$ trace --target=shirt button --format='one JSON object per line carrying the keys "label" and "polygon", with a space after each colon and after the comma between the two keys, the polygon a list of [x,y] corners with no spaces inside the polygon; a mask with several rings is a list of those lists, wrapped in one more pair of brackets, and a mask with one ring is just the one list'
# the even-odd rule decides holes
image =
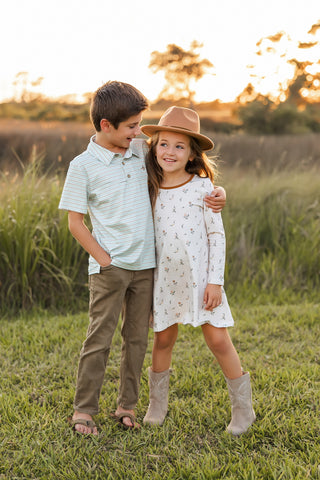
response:
{"label": "shirt button", "polygon": [[122,161],[122,165],[125,165],[125,163],[126,162]]}
{"label": "shirt button", "polygon": [[131,176],[132,175],[128,174],[127,177],[130,178]]}

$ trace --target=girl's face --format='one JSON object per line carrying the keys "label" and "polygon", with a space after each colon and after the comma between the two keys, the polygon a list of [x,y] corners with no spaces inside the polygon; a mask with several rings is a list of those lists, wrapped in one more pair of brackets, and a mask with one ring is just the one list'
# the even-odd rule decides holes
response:
{"label": "girl's face", "polygon": [[190,147],[190,138],[186,135],[178,133],[166,131],[160,131],[158,142],[156,146],[156,153],[157,161],[165,174],[172,174],[177,177],[181,174],[185,175],[185,168],[188,161],[192,161],[194,157]]}

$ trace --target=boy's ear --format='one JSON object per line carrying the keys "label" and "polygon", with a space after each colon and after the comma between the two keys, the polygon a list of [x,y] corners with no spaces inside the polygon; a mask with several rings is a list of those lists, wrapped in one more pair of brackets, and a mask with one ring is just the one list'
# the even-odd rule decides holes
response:
{"label": "boy's ear", "polygon": [[107,119],[101,119],[100,124],[101,130],[104,132],[109,132],[111,124]]}

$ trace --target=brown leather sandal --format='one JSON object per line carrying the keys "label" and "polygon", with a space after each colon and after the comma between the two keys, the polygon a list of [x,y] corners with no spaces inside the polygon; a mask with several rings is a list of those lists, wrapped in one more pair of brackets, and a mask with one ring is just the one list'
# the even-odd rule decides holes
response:
{"label": "brown leather sandal", "polygon": [[[119,414],[114,413],[110,415],[124,430],[137,430],[141,428],[141,427],[137,422],[135,416],[127,412],[123,412]],[[131,426],[127,425],[123,423],[123,418],[125,418],[125,416],[129,418],[132,424]]]}
{"label": "brown leather sandal", "polygon": [[[93,434],[93,430],[96,426],[95,422],[93,420],[89,420],[83,419],[82,418],[76,419],[68,418],[68,422],[72,428],[74,432],[75,432],[81,435],[89,435]],[[92,431],[88,434],[84,434],[75,429],[75,425],[76,425],[79,424],[90,428],[91,430]]]}

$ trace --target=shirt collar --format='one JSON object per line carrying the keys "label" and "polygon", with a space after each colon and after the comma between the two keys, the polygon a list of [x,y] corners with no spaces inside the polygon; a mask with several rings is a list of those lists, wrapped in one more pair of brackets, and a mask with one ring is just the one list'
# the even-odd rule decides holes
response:
{"label": "shirt collar", "polygon": [[[107,149],[95,143],[95,134],[90,138],[90,142],[87,149],[88,152],[106,164],[109,165],[114,158],[114,157],[120,155]],[[133,139],[129,148],[128,148],[122,158],[128,159],[133,156],[139,156],[137,145],[136,146]]]}

